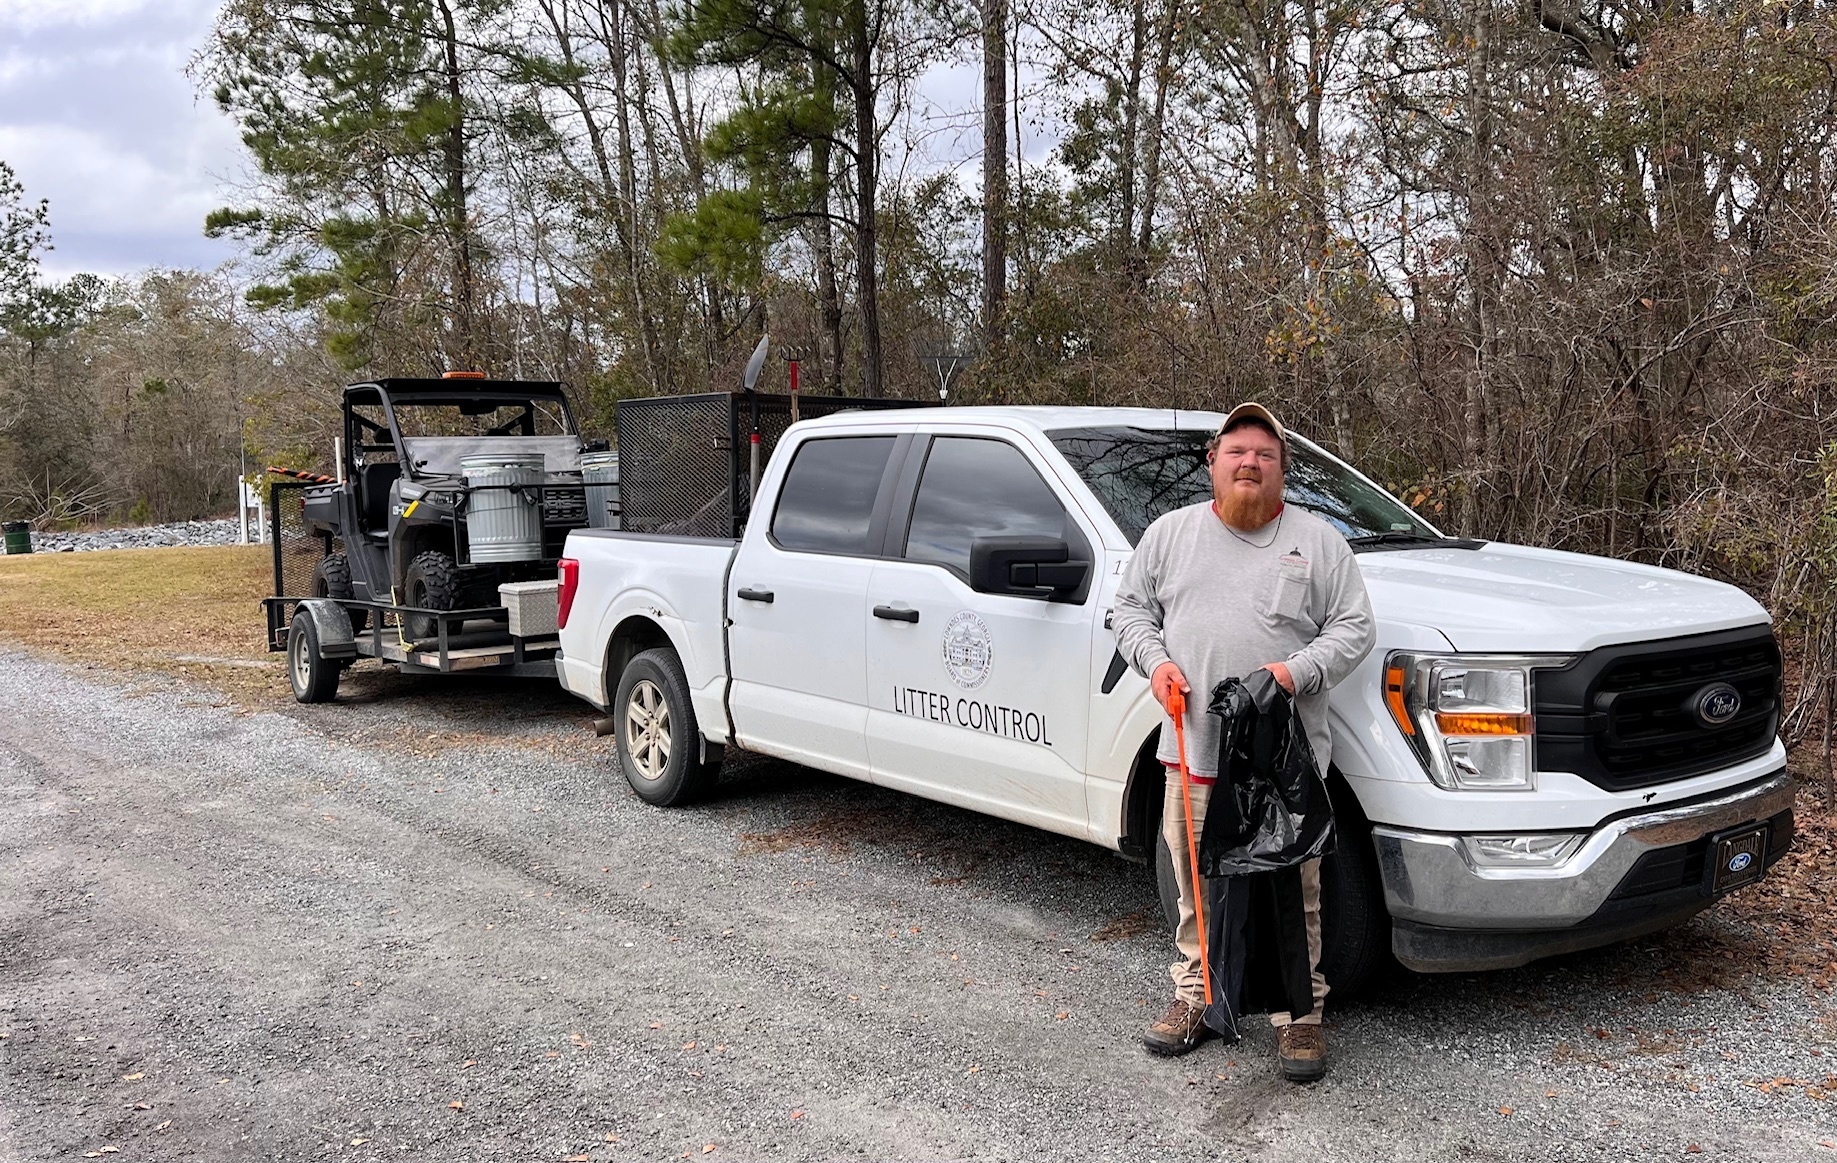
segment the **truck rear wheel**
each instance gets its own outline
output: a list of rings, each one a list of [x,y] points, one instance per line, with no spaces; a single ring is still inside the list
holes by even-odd
[[[413,558],[405,574],[403,604],[409,607],[437,610],[451,610],[457,608],[461,587],[457,565],[449,554],[438,551],[427,551]],[[437,619],[430,615],[402,615],[404,637],[414,642],[435,638],[438,632]]]
[[[640,652],[628,662],[618,683],[611,706],[619,764],[634,792],[647,803],[668,807],[689,803],[705,794],[714,784],[721,764],[700,760],[701,737],[681,665],[675,650],[663,646]]]
[[[312,588],[314,597],[347,600],[354,598],[354,590],[351,580],[348,558],[342,554],[331,554],[321,559],[315,568]],[[360,608],[345,607],[355,635],[363,633],[367,622],[367,611]]]
[[[293,618],[287,641],[287,660],[290,683],[296,701],[306,704],[330,701],[335,697],[342,669],[342,665],[323,656],[315,622],[308,612],[300,609]]]

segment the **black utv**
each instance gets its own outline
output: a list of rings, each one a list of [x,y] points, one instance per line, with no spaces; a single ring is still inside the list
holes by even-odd
[[[500,380],[450,372],[439,379],[389,378],[349,385],[343,395],[344,430],[337,481],[305,489],[303,514],[310,533],[336,539],[343,551],[330,553],[316,565],[313,597],[351,599],[425,610],[451,610],[498,606],[500,583],[553,579],[568,531],[589,525],[581,471],[582,441],[561,383]],[[434,636],[433,617],[403,614],[402,637],[410,642]],[[353,630],[362,634],[363,608],[352,607]]]

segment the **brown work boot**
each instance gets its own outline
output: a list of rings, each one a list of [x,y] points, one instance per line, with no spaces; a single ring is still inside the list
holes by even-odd
[[[1278,1056],[1284,1079],[1295,1082],[1311,1082],[1325,1075],[1327,1066],[1325,1033],[1322,1025],[1311,1023],[1292,1023],[1278,1028]]]
[[[1150,1052],[1163,1056],[1178,1056],[1192,1051],[1210,1033],[1203,1021],[1204,1006],[1175,997],[1163,1016],[1148,1026],[1144,1036],[1144,1044]]]

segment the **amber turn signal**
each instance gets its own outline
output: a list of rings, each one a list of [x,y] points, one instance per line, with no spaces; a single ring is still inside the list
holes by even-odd
[[[1385,673],[1385,703],[1399,728],[1407,738],[1416,736],[1416,728],[1408,712],[1404,697],[1405,670],[1401,667],[1388,667]]]
[[[1445,736],[1485,736],[1530,735],[1533,729],[1533,715],[1521,713],[1471,712],[1451,713],[1441,712],[1436,715],[1436,727]]]

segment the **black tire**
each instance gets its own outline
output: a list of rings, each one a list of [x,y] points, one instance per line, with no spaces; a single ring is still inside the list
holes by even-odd
[[[1322,971],[1328,981],[1333,1002],[1349,1000],[1368,989],[1392,964],[1390,920],[1383,899],[1382,884],[1370,835],[1370,826],[1355,806],[1336,810],[1337,848],[1322,862]],[[1171,851],[1159,838],[1155,845],[1155,870],[1158,901],[1170,934],[1178,922],[1178,892]],[[1350,797],[1350,791],[1336,781],[1333,786],[1336,807]]]
[[[1322,969],[1336,1002],[1354,998],[1375,983],[1392,965],[1391,925],[1368,822],[1352,799],[1350,789],[1336,778],[1329,784],[1335,805],[1337,844],[1335,852],[1322,862]]]
[[[342,554],[331,554],[321,559],[315,568],[312,588],[314,597],[348,600],[354,598],[354,588],[351,581],[348,559]],[[357,608],[345,607],[355,635],[363,633],[367,624],[367,611]]]
[[[1163,838],[1157,835],[1154,845],[1154,868],[1158,900],[1163,918],[1170,934],[1177,928],[1179,895],[1171,851]]]
[[[403,606],[436,610],[450,610],[458,608],[462,588],[458,568],[451,555],[438,551],[429,551],[416,556],[409,565],[404,578]],[[436,638],[438,632],[436,619],[428,615],[404,615],[402,619],[403,635],[408,641],[415,642]]]
[[[306,704],[330,701],[335,697],[342,669],[338,663],[324,658],[315,624],[310,614],[302,610],[295,613],[287,641],[287,666],[290,683],[296,701]]]
[[[643,651],[630,660],[619,679],[611,705],[619,765],[635,794],[652,805],[670,807],[691,803],[712,789],[721,763],[700,761],[701,736],[680,662],[674,649],[662,647]]]

